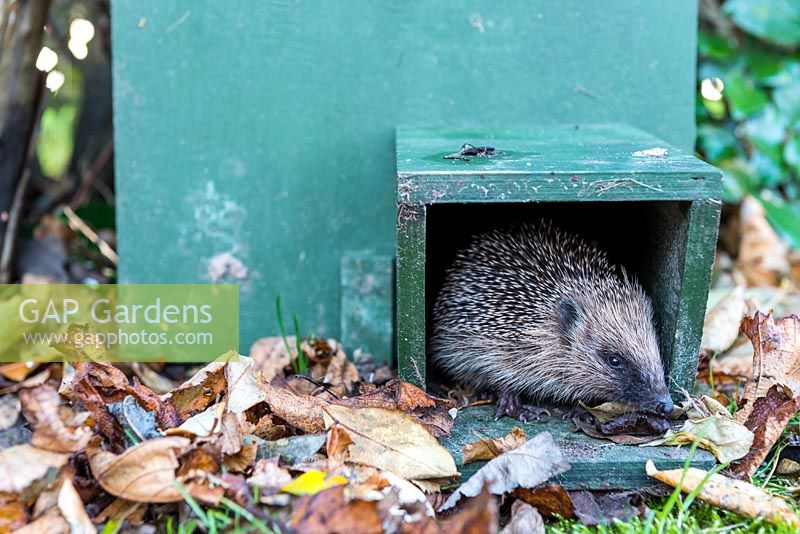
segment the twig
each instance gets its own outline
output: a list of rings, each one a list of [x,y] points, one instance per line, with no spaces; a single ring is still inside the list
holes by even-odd
[[[44,78],[40,76],[38,82],[34,99],[36,112],[33,126],[26,149],[26,157],[23,169],[14,194],[7,218],[2,238],[2,249],[0,253],[0,283],[7,284],[11,282],[12,260],[15,248],[18,227],[25,201],[25,197],[32,173],[31,169],[35,155],[35,144],[32,140],[38,136],[42,116],[46,107],[46,101],[43,97]]]
[[[30,166],[27,165],[18,184],[12,203],[2,244],[2,252],[0,252],[0,283],[7,284],[11,282],[11,261],[13,254],[17,231],[26,192],[31,173]]]
[[[113,138],[108,140],[104,147],[88,171],[83,176],[80,184],[69,204],[71,208],[75,209],[82,204],[92,185],[95,180],[111,159],[114,144]]]
[[[78,231],[86,237],[91,242],[97,246],[100,251],[112,264],[116,266],[118,262],[118,258],[117,254],[111,246],[104,240],[86,223],[68,206],[63,206],[63,212],[68,220],[69,226],[74,230]]]
[[[736,38],[736,33],[735,26],[729,18],[724,13],[718,0],[701,0],[699,8],[700,19],[709,23],[714,29],[716,33],[720,34],[729,39]]]

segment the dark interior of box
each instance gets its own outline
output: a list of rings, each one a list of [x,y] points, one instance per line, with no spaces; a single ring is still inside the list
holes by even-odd
[[[672,356],[681,285],[680,274],[684,259],[689,202],[629,202],[576,202],[505,204],[436,204],[428,207],[427,228],[426,267],[427,336],[431,329],[431,310],[442,282],[445,270],[450,266],[457,251],[467,246],[472,238],[492,228],[502,227],[515,222],[549,220],[560,227],[597,243],[608,252],[612,261],[621,265],[640,282],[653,301],[662,354],[668,369]],[[447,382],[429,364],[428,369],[428,384],[434,388]]]

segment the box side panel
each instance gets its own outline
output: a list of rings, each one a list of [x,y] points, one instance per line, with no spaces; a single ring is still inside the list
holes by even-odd
[[[425,206],[399,203],[398,208],[397,277],[397,337],[398,373],[401,378],[422,388],[427,387],[426,350],[426,247],[427,211]]]
[[[670,387],[674,397],[681,398],[682,391],[692,391],[695,380],[707,300],[715,254],[721,208],[721,202],[710,199],[692,202],[688,215],[687,239],[683,261],[678,315],[673,348],[673,360],[670,365],[671,382]]]

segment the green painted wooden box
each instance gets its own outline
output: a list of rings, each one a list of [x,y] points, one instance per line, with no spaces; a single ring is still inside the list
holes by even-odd
[[[425,387],[431,370],[426,359],[428,319],[439,283],[454,254],[476,233],[510,220],[546,218],[602,245],[613,259],[635,275],[653,300],[662,354],[673,394],[693,387],[721,208],[721,173],[713,167],[655,137],[626,125],[610,124],[486,130],[398,129],[396,141],[397,165],[397,345],[399,372],[404,379]],[[557,421],[530,424],[529,435],[547,428],[561,439],[574,466],[563,478],[567,488],[635,487],[645,483],[644,460],[652,456],[662,468],[682,465],[685,453],[672,448],[646,448],[615,446],[571,432],[570,425]],[[485,435],[502,435],[512,423],[506,419],[494,423],[489,406],[460,412],[453,435],[445,442],[458,459],[463,443],[476,439],[472,430],[478,429]],[[490,158],[445,159],[465,144],[494,147],[498,154]],[[714,462],[710,454],[698,453],[694,462],[707,466]],[[462,472],[474,469],[471,463]]]

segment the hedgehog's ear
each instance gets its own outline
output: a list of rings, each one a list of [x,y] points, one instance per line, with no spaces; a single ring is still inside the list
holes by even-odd
[[[558,303],[558,319],[562,337],[566,340],[571,339],[573,331],[579,322],[582,312],[580,305],[569,297],[562,297]]]

